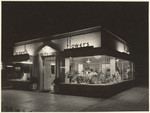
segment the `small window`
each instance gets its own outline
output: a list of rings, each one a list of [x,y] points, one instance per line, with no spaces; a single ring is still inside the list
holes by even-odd
[[[51,74],[55,74],[55,65],[51,65]]]

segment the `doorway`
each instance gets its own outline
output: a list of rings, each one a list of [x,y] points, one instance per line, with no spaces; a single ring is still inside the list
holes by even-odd
[[[53,82],[55,78],[55,74],[56,70],[55,60],[51,60],[53,61],[44,61],[43,64],[43,89],[49,91],[53,91]]]

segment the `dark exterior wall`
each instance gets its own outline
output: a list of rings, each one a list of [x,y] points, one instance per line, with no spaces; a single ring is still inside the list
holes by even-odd
[[[113,35],[110,33],[104,30],[103,29],[101,34],[102,40],[102,47],[110,50],[115,50],[121,52],[127,53],[130,52],[128,45],[122,42]]]

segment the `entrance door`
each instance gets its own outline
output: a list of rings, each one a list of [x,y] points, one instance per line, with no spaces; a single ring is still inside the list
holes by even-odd
[[[44,81],[43,79],[44,86],[44,90],[53,90],[52,87],[53,82],[55,78],[55,61],[45,61],[44,64]]]

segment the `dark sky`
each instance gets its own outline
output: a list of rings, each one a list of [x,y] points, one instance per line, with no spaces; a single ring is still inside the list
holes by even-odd
[[[55,34],[62,33],[70,31],[77,30],[89,27],[100,25],[109,30],[123,39],[129,43],[134,51],[135,59],[140,62],[137,63],[143,62],[146,67],[148,60],[148,2],[129,2],[123,3],[125,2],[111,2],[106,2],[108,3],[102,2],[83,2],[85,3],[79,2],[40,2],[2,2],[2,60],[4,61],[8,59],[12,54],[12,49],[15,41],[16,42],[31,39],[43,37],[48,36]]]

